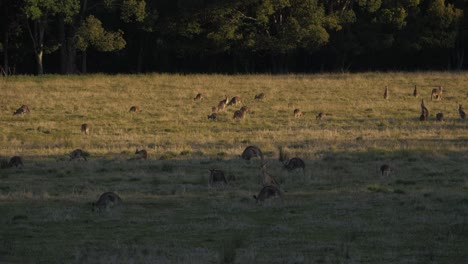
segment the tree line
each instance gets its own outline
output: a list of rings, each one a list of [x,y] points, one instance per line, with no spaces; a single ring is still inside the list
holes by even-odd
[[[93,72],[123,73],[146,72],[190,72],[251,73],[264,72],[277,73],[331,71],[394,70],[460,70],[464,68],[464,54],[468,25],[464,12],[468,10],[468,0],[226,0],[20,0],[0,0],[0,52],[2,56],[1,73],[5,75],[21,73],[52,73],[71,74]]]

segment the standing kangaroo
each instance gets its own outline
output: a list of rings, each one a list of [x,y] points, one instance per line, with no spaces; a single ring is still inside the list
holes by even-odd
[[[258,196],[253,195],[254,200],[255,199],[257,203],[265,201],[266,199],[278,197],[279,198],[282,200],[282,195],[279,189],[280,188],[278,188],[274,186],[267,186],[263,187],[258,195]]]
[[[236,105],[237,107],[237,105],[242,103],[241,100],[242,99],[238,96],[236,96],[232,98],[227,104],[227,106]]]
[[[262,160],[264,160],[264,157],[262,151],[256,146],[247,146],[241,155],[241,158],[245,160],[250,160],[251,158],[258,157]]]
[[[466,113],[464,112],[461,104],[459,104],[458,111],[460,115],[460,116],[461,119],[465,119],[466,117]]]
[[[420,121],[424,121],[428,120],[429,112],[427,108],[426,108],[424,103],[424,99],[422,99],[421,106],[421,108],[422,112],[420,117]]]
[[[413,94],[414,97],[418,97],[419,93],[418,95],[418,92],[416,84],[414,87]]]
[[[76,149],[74,150],[69,154],[70,158],[70,160],[76,160],[74,159],[78,160],[82,158],[83,159],[86,161],[87,161],[87,159],[84,154],[84,152],[80,149]]]
[[[116,194],[112,192],[106,192],[101,195],[96,203],[92,203],[93,209],[93,211],[101,211],[110,209],[112,207],[122,204],[122,199]]]
[[[226,94],[225,99],[221,100],[218,104],[217,109],[218,113],[220,111],[223,111],[226,107],[227,103],[228,105],[229,99],[227,95]]]
[[[279,188],[280,187],[279,184],[273,176],[267,172],[267,165],[266,163],[262,163],[260,167],[260,174],[262,181],[262,183],[263,187],[268,186],[274,186]]]
[[[22,105],[21,107],[16,110],[13,114],[13,115],[17,115],[28,114],[30,113],[29,107],[26,105]]]
[[[439,101],[439,100],[443,100],[442,91],[442,86],[437,87],[439,88],[434,88],[431,93],[431,102],[433,99],[434,98]]]
[[[381,165],[380,170],[382,178],[383,177],[387,177],[390,173],[391,171],[392,173],[392,170],[390,166],[391,165],[386,164],[382,164],[384,165]]]
[[[89,135],[90,128],[91,127],[87,124],[85,123],[81,125],[81,132],[87,135],[88,133]]]
[[[387,100],[389,97],[389,93],[387,85],[386,87],[385,85],[384,98],[385,99]]]
[[[210,169],[210,175],[209,182],[210,186],[214,186],[216,184],[227,184],[227,181],[225,176],[224,171],[216,169]]]

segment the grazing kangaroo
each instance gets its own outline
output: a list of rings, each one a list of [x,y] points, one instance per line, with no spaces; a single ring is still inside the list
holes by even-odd
[[[418,93],[417,87],[415,84],[413,94],[414,97],[418,97],[419,94]]]
[[[208,119],[215,120],[213,121],[217,120],[217,113],[213,113],[209,115],[208,114]]]
[[[284,166],[284,168],[290,171],[297,169],[302,168],[304,176],[305,174],[305,164],[303,160],[297,157],[295,157],[290,159],[286,162],[283,162]]]
[[[384,98],[385,99],[387,100],[389,97],[388,87],[386,86],[385,85]]]
[[[221,100],[218,104],[217,109],[217,111],[223,111],[226,107],[229,101],[229,99],[227,95],[226,94],[225,99]]]
[[[262,179],[262,183],[263,187],[268,186],[274,186],[279,188],[279,184],[273,176],[267,172],[267,165],[266,163],[262,163],[260,167],[260,175]]]
[[[19,115],[26,114],[30,113],[29,107],[26,105],[22,105],[21,107],[16,110],[13,114],[14,115]]]
[[[144,149],[138,150],[140,149],[136,149],[135,154],[137,159],[142,159],[146,160],[148,156],[147,151]]]
[[[225,176],[224,171],[216,169],[209,169],[210,173],[209,183],[212,187],[216,184],[227,184],[227,181]]]
[[[466,117],[466,113],[464,112],[461,104],[459,104],[458,111],[460,115],[460,116],[461,119],[465,119]]]
[[[265,93],[261,93],[254,96],[256,97],[253,99],[257,100],[261,100],[265,99],[266,95],[265,97]]]
[[[436,121],[443,121],[443,116],[444,118],[443,113],[437,113],[436,116]]]
[[[256,146],[247,146],[243,152],[240,157],[245,160],[250,160],[251,158],[258,157],[262,160],[264,160],[264,157],[262,151]]]
[[[90,126],[87,124],[85,123],[81,125],[81,132],[87,135],[88,133],[89,135]]]
[[[129,110],[129,112],[133,112],[138,113],[142,112],[142,111],[139,107],[135,106],[132,106]]]
[[[263,187],[258,195],[258,196],[253,195],[253,197],[256,201],[257,203],[265,201],[266,199],[273,198],[280,198],[282,201],[282,195],[279,189],[280,188],[278,188],[274,186],[267,186]]]
[[[194,98],[193,100],[200,100],[204,99],[204,97],[202,93],[198,93]]]
[[[70,158],[70,160],[76,160],[74,159],[78,160],[82,158],[83,159],[86,161],[87,161],[87,159],[84,154],[84,152],[80,149],[76,149],[74,150],[69,154]]]
[[[323,116],[323,113],[321,112],[316,115],[316,120],[322,120]]]
[[[245,106],[244,106],[239,110],[237,110],[234,112],[233,119],[243,119],[245,116],[248,110],[249,109]]]
[[[439,100],[443,100],[442,91],[442,86],[437,87],[439,88],[434,88],[431,93],[431,102],[433,99],[434,98],[439,101]]]
[[[9,161],[8,163],[8,167],[12,167],[15,166],[16,168],[21,167],[23,167],[24,166],[22,160],[23,159],[19,156],[13,156]]]
[[[294,112],[294,116],[295,118],[304,117],[302,116],[306,113],[304,112],[303,112],[299,109],[295,109]]]
[[[420,121],[424,121],[428,120],[429,112],[427,108],[426,108],[424,103],[424,99],[422,99],[421,106],[421,108],[422,112],[420,117]]]
[[[120,205],[123,202],[121,198],[116,194],[112,192],[106,192],[101,195],[96,203],[92,203],[93,209],[93,211],[101,211],[110,209],[112,207]]]
[[[380,168],[382,178],[383,177],[387,177],[390,173],[391,171],[392,173],[392,170],[390,166],[391,165],[386,164],[382,164]]]
[[[236,96],[232,98],[227,104],[227,106],[236,105],[237,107],[237,105],[242,103],[241,100],[242,99],[238,96]]]

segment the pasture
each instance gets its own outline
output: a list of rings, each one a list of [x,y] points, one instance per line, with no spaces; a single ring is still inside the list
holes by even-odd
[[[286,75],[152,75],[24,76],[0,78],[0,158],[4,164],[13,156],[22,156],[24,168],[0,168],[0,263],[467,263],[468,256],[468,120],[460,120],[458,103],[468,108],[468,73],[422,73],[385,73]],[[260,159],[242,160],[239,156],[248,145],[258,146],[263,152],[269,171],[281,185],[283,200],[271,199],[259,204],[251,197],[261,190]],[[249,110],[244,119],[234,120],[232,114],[242,106],[228,106],[214,121],[206,118],[225,96],[240,96]],[[123,205],[96,212],[90,205],[108,190],[117,193],[123,200]],[[296,156],[305,160],[306,171],[287,171],[279,161],[279,146],[292,158]],[[223,170],[229,183],[223,187],[209,187],[209,169]],[[443,85],[444,100],[431,102],[431,89]],[[69,160],[68,154],[78,147],[85,152],[87,160]],[[422,98],[429,111],[429,121],[419,121]],[[379,168],[384,162],[394,169],[388,176],[381,178]],[[22,104],[29,105],[30,114],[12,115]],[[146,149],[148,156],[146,160],[135,155],[135,149]],[[444,122],[434,121],[437,112],[444,113]],[[89,134],[81,133],[82,123],[89,124]],[[293,112],[297,107],[305,114],[295,119]],[[388,86],[389,99],[383,99],[384,86]],[[267,96],[262,100],[253,99],[262,91]],[[418,86],[419,98],[413,97],[414,84]],[[129,112],[130,106],[138,106],[141,112]],[[203,100],[193,100],[198,92],[205,96]],[[322,120],[315,120],[319,112],[323,113]]]

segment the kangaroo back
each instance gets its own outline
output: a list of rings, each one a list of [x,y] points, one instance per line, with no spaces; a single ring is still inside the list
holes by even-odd
[[[281,199],[282,201],[282,195],[279,189],[280,188],[278,188],[274,186],[266,186],[264,187],[263,187],[258,195],[259,196],[253,196],[257,203],[265,201],[265,200],[270,198],[277,197]]]
[[[14,156],[9,160],[8,165],[8,167],[13,167],[14,165],[17,169],[19,167],[23,167],[23,165],[22,158],[19,156]]]
[[[122,199],[116,194],[112,192],[104,192],[99,198],[97,202],[92,205],[94,205],[94,209],[96,209],[100,211],[122,204]]]
[[[250,160],[251,158],[258,157],[262,160],[264,160],[264,157],[262,151],[256,146],[248,146],[243,152],[241,155],[242,158],[246,160]]]

